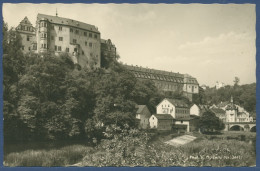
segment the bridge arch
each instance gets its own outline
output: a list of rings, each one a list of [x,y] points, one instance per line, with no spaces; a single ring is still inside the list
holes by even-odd
[[[256,132],[256,126],[252,126],[250,130],[250,132]]]
[[[247,123],[245,126],[244,124],[244,129],[245,131],[249,131],[250,129],[250,127]]]
[[[231,125],[229,129],[231,131],[244,131],[244,127],[240,125]]]

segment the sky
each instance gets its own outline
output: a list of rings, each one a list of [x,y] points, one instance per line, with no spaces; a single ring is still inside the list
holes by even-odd
[[[16,27],[26,15],[35,27],[37,13],[41,13],[55,16],[57,8],[58,16],[72,19],[94,25],[98,28],[101,33],[101,38],[106,39],[110,39],[115,44],[120,57],[120,61],[129,65],[136,65],[156,69],[189,74],[197,79],[200,85],[204,84],[213,87],[217,81],[232,85],[235,77],[240,77],[240,84],[249,84],[257,81],[255,72],[256,68],[256,49],[255,44],[256,34],[255,27],[256,21],[255,4],[30,4],[26,3],[14,4],[5,3],[3,6],[3,20],[7,22],[9,27]]]

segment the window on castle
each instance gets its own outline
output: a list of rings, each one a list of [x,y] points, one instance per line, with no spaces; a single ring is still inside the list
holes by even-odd
[[[44,27],[47,27],[47,24],[48,23],[44,22]]]
[[[62,31],[62,28],[63,27],[59,26],[59,31]]]
[[[79,30],[76,30],[75,33],[78,34],[79,34]]]
[[[85,46],[87,46],[87,42],[85,40]]]
[[[45,43],[44,45],[44,49],[48,48],[47,47]]]
[[[28,34],[27,37],[27,41],[30,41],[30,38]]]
[[[92,37],[92,33],[89,33],[89,37],[93,38]]]
[[[51,30],[54,30],[54,27],[55,26],[51,25]]]
[[[70,32],[72,32],[73,34],[73,29],[71,28],[70,27]]]
[[[69,48],[66,48],[66,52],[69,52]]]
[[[42,33],[41,37],[43,38],[47,38],[47,34],[46,33]]]
[[[63,41],[63,37],[59,37],[59,41]]]
[[[33,44],[33,50],[37,50],[37,44]]]
[[[84,32],[84,36],[87,36],[87,32]]]
[[[97,35],[95,33],[94,38],[97,39]]]
[[[77,43],[77,40],[75,39],[73,39],[73,43]]]
[[[29,46],[28,48],[29,52],[31,49]]]
[[[90,41],[89,46],[90,47],[92,47],[92,43]]]
[[[58,46],[58,51],[61,51],[61,46]]]
[[[57,51],[57,46],[55,44],[55,51]]]
[[[84,55],[84,51],[82,51],[82,55]]]

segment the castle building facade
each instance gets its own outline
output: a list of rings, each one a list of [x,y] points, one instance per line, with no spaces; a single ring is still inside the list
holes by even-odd
[[[129,71],[133,73],[136,78],[142,80],[152,80],[155,84],[155,85],[159,90],[164,91],[181,92],[190,100],[192,100],[192,95],[194,94],[198,94],[199,92],[199,85],[196,79],[196,78],[193,77],[187,74],[183,74],[170,72],[141,67],[135,66],[125,65],[125,66]]]
[[[93,25],[88,24],[70,19],[56,16],[52,16],[43,14],[38,14],[36,24],[36,30],[37,52],[39,53],[48,52],[56,54],[56,55],[63,52],[68,53],[72,58],[74,63],[76,63],[82,66],[87,66],[91,65],[96,67],[96,68],[100,67],[101,59],[100,61],[101,56],[101,52],[100,33],[97,28]]]
[[[21,35],[22,41],[22,52],[25,53],[32,51],[36,51],[37,50],[37,46],[36,39],[35,29],[32,25],[28,18],[26,17],[25,17],[16,28],[16,31]]]

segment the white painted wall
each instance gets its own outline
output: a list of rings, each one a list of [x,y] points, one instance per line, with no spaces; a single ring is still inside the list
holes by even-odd
[[[160,102],[158,106],[157,104],[156,113],[159,114],[168,114],[172,115],[173,118],[175,118],[175,106],[170,103],[167,99],[164,99],[161,103]]]
[[[191,106],[193,107],[190,108],[190,114],[193,115],[200,116],[200,111],[199,107],[195,104]]]
[[[157,128],[158,124],[158,119],[153,115],[152,115],[149,120],[150,126],[150,128]]]

